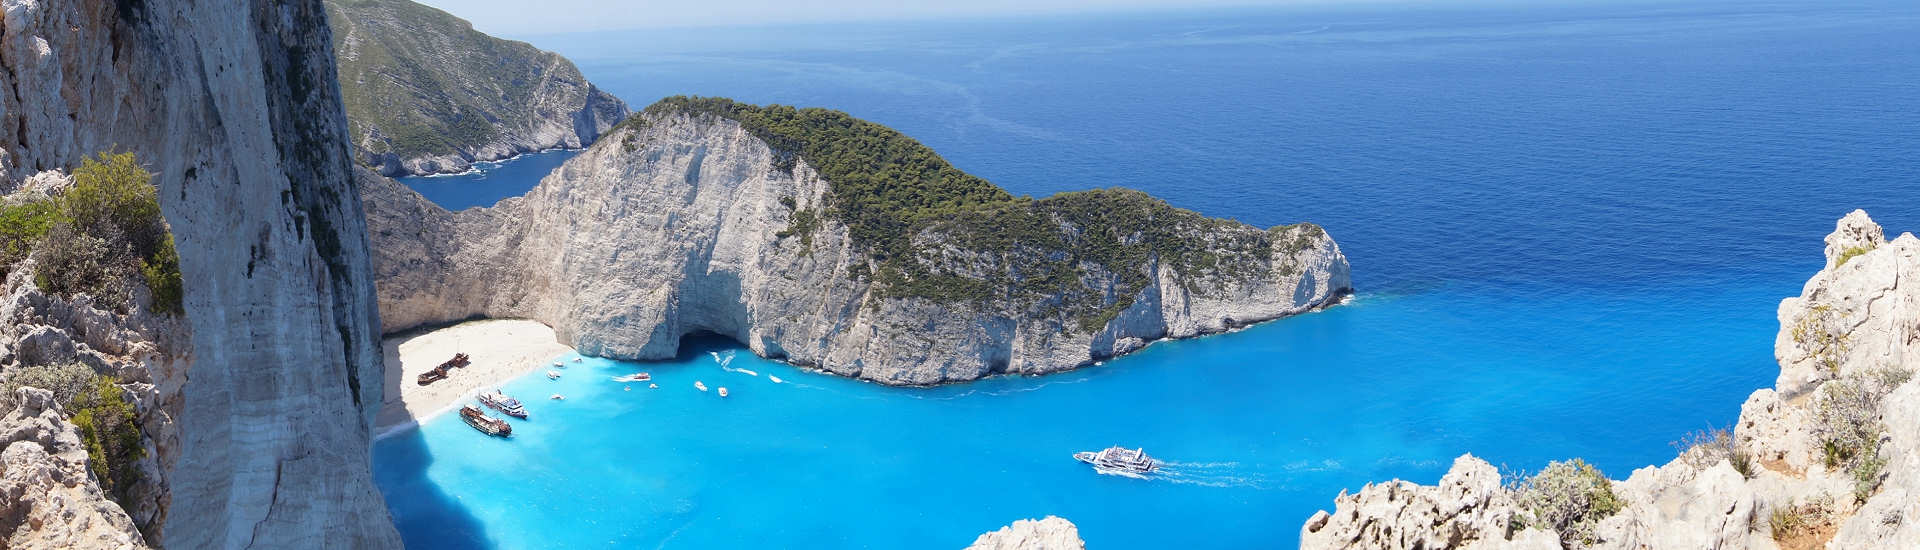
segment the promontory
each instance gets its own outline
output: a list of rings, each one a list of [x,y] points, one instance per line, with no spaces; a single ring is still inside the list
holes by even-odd
[[[448,213],[395,182],[363,170],[360,177],[372,241],[384,332],[478,317],[539,319],[582,353],[621,359],[660,359],[674,357],[683,336],[706,331],[735,339],[761,355],[885,384],[926,385],[1004,374],[1036,374],[1070,369],[1136,350],[1153,341],[1220,332],[1335,304],[1350,292],[1349,263],[1328,233],[1309,222],[1263,229],[1179,209],[1135,190],[1108,189],[1021,198],[950,165],[926,146],[891,129],[832,110],[750,105],[719,98],[675,97],[660,101],[622,123],[527,194],[486,208]]]

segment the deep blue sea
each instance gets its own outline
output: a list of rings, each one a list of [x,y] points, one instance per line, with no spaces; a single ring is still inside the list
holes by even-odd
[[[557,149],[548,151],[524,154],[505,161],[476,163],[467,173],[456,174],[404,177],[398,179],[438,205],[453,211],[476,207],[491,207],[501,199],[523,195],[534,187],[545,176],[582,151]]]
[[[1016,519],[1056,514],[1075,521],[1091,548],[1292,548],[1304,520],[1343,490],[1396,477],[1432,484],[1461,452],[1522,470],[1581,455],[1616,478],[1670,459],[1683,432],[1732,423],[1747,393],[1772,384],[1776,305],[1822,265],[1822,238],[1847,210],[1865,208],[1894,233],[1920,226],[1920,4],[1768,1],[1559,6],[1303,8],[994,20],[666,30],[519,37],[570,56],[600,86],[641,107],[664,95],[694,94],[838,109],[906,131],[961,167],[1023,195],[1112,186],[1143,189],[1182,207],[1263,226],[1308,220],[1324,225],[1351,259],[1358,295],[1350,305],[1215,337],[1164,343],[1095,368],[1038,378],[1003,378],[932,389],[884,388],[764,362],[729,342],[693,338],[679,361],[637,364],[588,359],[557,382],[533,375],[505,386],[533,403],[513,440],[487,439],[449,415],[375,445],[376,476],[409,547],[954,548]],[[1113,444],[1140,446],[1173,464],[1152,481],[1095,475],[1068,455]],[[607,376],[651,370],[661,388],[624,390]],[[437,201],[457,206],[492,203],[500,191],[479,188]],[[734,391],[726,400],[691,388],[695,379]]]

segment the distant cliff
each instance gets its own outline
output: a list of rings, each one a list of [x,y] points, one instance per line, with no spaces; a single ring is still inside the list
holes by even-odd
[[[575,149],[591,143],[630,112],[622,101],[594,87],[568,59],[521,42],[495,38],[474,30],[469,23],[440,10],[405,0],[326,0],[326,11],[333,30],[333,48],[339,60],[340,85],[356,151],[362,161],[388,176],[464,172],[475,162],[497,160],[523,153],[563,147]]]
[[[107,501],[79,461],[91,461],[68,429],[77,425],[48,393],[27,386],[7,396],[14,408],[1,419],[0,547],[41,548],[133,547],[142,541],[126,529],[139,524],[153,541],[171,548],[393,548],[400,542],[370,473],[369,426],[383,396],[379,334],[363,214],[351,180],[353,167],[324,12],[319,1],[42,0],[6,2],[0,54],[0,191],[60,180],[88,154],[117,149],[135,153],[157,188],[159,205],[175,241],[184,293],[181,316],[160,319],[93,308],[85,298],[57,299],[36,290],[27,269],[10,273],[0,308],[0,369],[10,381],[24,367],[77,364],[97,374],[114,374],[138,411],[146,486],[133,488],[131,518]]]
[[[1593,469],[1554,467],[1518,486],[1503,486],[1500,473],[1484,460],[1463,455],[1435,487],[1392,480],[1337,497],[1333,511],[1316,513],[1302,529],[1302,549],[1510,548],[1695,549],[1920,548],[1920,384],[1912,375],[1920,365],[1920,240],[1907,233],[1889,242],[1863,211],[1844,216],[1826,242],[1827,266],[1807,282],[1800,297],[1786,298],[1777,309],[1780,328],[1775,350],[1781,371],[1775,387],[1753,391],[1731,433],[1704,433],[1688,438],[1694,444],[1665,466],[1640,468],[1624,481],[1608,481]]]
[[[671,358],[684,335],[704,331],[729,336],[765,356],[887,384],[935,384],[999,374],[1058,372],[1138,349],[1153,340],[1213,333],[1331,305],[1349,292],[1349,265],[1332,238],[1311,223],[1262,229],[1181,210],[1139,192],[1116,189],[1068,193],[1042,199],[1019,198],[956,169],[907,136],[832,110],[750,106],[717,99],[671,98],[646,109],[551,175],[525,197],[508,199],[493,208],[448,213],[385,178],[363,173],[385,331],[476,316],[533,318],[548,323],[583,353],[630,359]]]

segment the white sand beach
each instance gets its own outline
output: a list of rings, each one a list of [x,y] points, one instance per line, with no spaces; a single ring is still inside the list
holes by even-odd
[[[573,352],[571,347],[558,343],[554,330],[537,321],[497,319],[471,321],[422,333],[405,334],[386,338],[383,342],[387,394],[376,420],[375,437],[382,437],[455,408],[475,395],[526,373],[536,371]],[[467,353],[472,361],[468,367],[452,369],[449,377],[426,386],[416,384],[417,376],[452,358],[456,353]],[[522,399],[546,396],[516,396]]]

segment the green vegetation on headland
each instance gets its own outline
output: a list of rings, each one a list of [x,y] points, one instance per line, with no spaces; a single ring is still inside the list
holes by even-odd
[[[12,400],[15,390],[21,387],[32,387],[51,391],[63,411],[78,430],[89,456],[89,467],[102,488],[125,507],[131,488],[142,478],[135,463],[145,456],[135,410],[112,376],[97,375],[84,364],[26,366],[14,369],[0,385],[0,400]]]
[[[1215,219],[1177,208],[1141,192],[1119,188],[1067,193],[1041,199],[1014,196],[987,181],[953,167],[930,148],[890,128],[830,109],[750,105],[723,98],[678,96],[662,99],[621,125],[636,129],[674,112],[734,120],[777,152],[776,167],[791,170],[801,158],[831,185],[822,210],[796,209],[790,198],[782,201],[792,211],[792,223],[779,237],[799,237],[803,250],[810,250],[819,217],[845,224],[852,242],[868,255],[868,263],[854,265],[850,277],[874,281],[881,296],[924,298],[944,303],[969,303],[1074,319],[1082,330],[1096,330],[1131,305],[1135,294],[1150,284],[1150,270],[1157,262],[1186,278],[1180,282],[1189,292],[1204,292],[1206,278],[1248,279],[1264,269],[1276,244],[1286,251],[1300,251],[1323,235],[1318,227],[1306,224],[1261,231],[1230,220]],[[1284,274],[1299,267],[1278,266]]]
[[[153,311],[178,314],[182,312],[182,283],[174,242],[161,213],[151,175],[140,167],[133,153],[102,154],[96,159],[85,159],[73,172],[73,187],[55,196],[12,204],[0,204],[0,277],[11,271],[18,262],[29,257],[35,261],[35,283],[44,291],[66,297],[83,293],[93,297],[100,307],[124,312],[133,305],[132,281],[140,280],[151,293]]]

